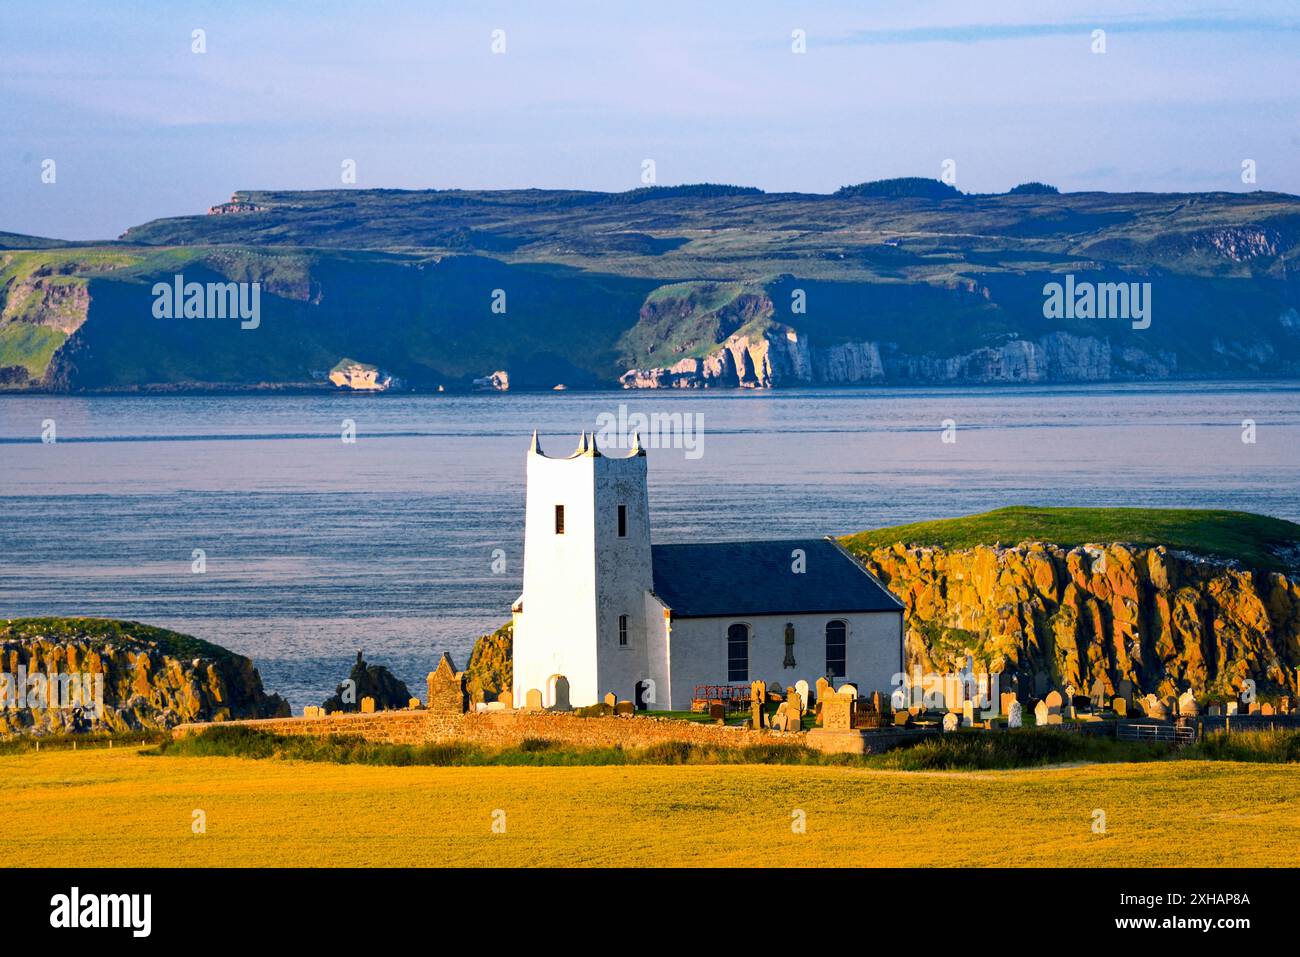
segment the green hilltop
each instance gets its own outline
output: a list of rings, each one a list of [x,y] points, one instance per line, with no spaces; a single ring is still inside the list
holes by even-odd
[[[1300,300],[1294,265],[1300,246],[1300,198],[1276,193],[1060,193],[1041,183],[1024,183],[1005,194],[969,196],[940,181],[913,177],[856,184],[831,194],[769,193],[750,187],[698,183],[609,193],[569,190],[401,190],[241,191],[208,215],[165,218],[130,228],[119,240],[87,244],[0,233],[0,388],[76,391],[196,388],[321,388],[311,371],[332,367],[340,355],[363,355],[416,389],[469,388],[474,378],[506,368],[513,388],[616,387],[621,373],[708,355],[736,334],[767,335],[786,325],[815,347],[868,344],[882,356],[884,384],[929,381],[955,359],[1053,335],[1072,337],[1059,352],[1068,364],[1080,340],[1092,345],[1106,367],[1052,372],[1063,380],[1286,376],[1300,372]],[[188,281],[260,281],[263,321],[255,331],[241,332],[234,323],[158,321],[151,316],[151,286],[183,271]],[[1114,319],[1045,319],[1042,288],[1068,272],[1098,282],[1151,282],[1154,322],[1142,332]],[[998,366],[980,360],[961,375],[998,382]],[[491,311],[494,289],[508,294],[506,313]]]
[[[951,550],[967,549],[982,545],[1014,545],[1032,540],[1070,547],[1088,544],[1126,543],[1141,546],[1163,546],[1214,558],[1236,561],[1247,567],[1264,570],[1284,570],[1294,565],[1300,555],[1300,524],[1245,512],[1222,510],[1123,508],[1055,508],[1015,506],[963,517],[880,528],[847,536],[840,541],[856,554],[895,544],[940,547]]]

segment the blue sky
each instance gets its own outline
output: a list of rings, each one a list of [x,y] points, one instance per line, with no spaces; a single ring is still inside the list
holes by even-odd
[[[442,3],[96,2],[4,0],[0,16],[0,230],[73,238],[108,238],[153,217],[201,212],[238,188],[338,188],[342,160],[356,160],[358,188],[555,187],[615,190],[639,187],[642,160],[654,158],[659,184],[708,181],[819,193],[862,180],[901,175],[938,176],[944,159],[955,159],[959,189],[994,192],[1033,178],[1070,190],[1279,190],[1300,194],[1300,7],[1275,0],[1230,4],[1114,2],[1090,6],[1034,0],[1000,2],[795,3],[745,2]],[[1241,183],[1242,160],[1257,161],[1256,186]],[[206,30],[207,53],[191,53],[191,32]],[[807,54],[790,52],[794,29],[806,31]],[[56,160],[56,183],[41,183],[42,160]],[[1106,53],[1091,52],[1094,29],[1106,30]],[[505,30],[506,53],[490,51],[494,29]]]

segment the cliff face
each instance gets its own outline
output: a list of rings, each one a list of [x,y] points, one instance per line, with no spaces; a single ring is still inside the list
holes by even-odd
[[[909,668],[916,664],[929,671],[954,672],[971,653],[979,668],[1019,675],[1022,688],[1033,689],[1036,680],[1058,688],[1072,682],[1083,694],[1100,678],[1111,696],[1125,678],[1139,691],[1166,696],[1187,690],[1224,696],[1239,692],[1243,679],[1254,678],[1260,693],[1296,693],[1300,653],[1300,580],[1275,573],[1253,572],[1160,547],[1136,548],[1118,544],[1064,548],[1050,544],[1024,543],[1010,548],[981,547],[958,551],[897,545],[860,555],[861,560],[907,605],[906,646]]]
[[[187,636],[133,623],[86,619],[19,619],[0,626],[0,671],[7,675],[11,689],[20,673],[28,676],[27,702],[5,700],[0,710],[0,734],[66,732],[76,730],[166,729],[183,722],[288,716],[289,704],[278,695],[264,693],[261,678],[250,659]],[[86,724],[77,725],[78,714],[71,708],[33,706],[30,675],[92,676],[90,682],[78,678],[78,687],[89,688],[102,676],[103,707],[98,719],[83,709],[80,717]]]
[[[1054,331],[1035,340],[1013,339],[1001,345],[945,357],[907,353],[894,344],[869,341],[816,345],[792,326],[774,323],[761,334],[733,335],[714,352],[702,358],[686,358],[668,367],[629,370],[619,379],[624,388],[767,388],[790,386],[938,383],[1092,382],[1123,378],[1167,378],[1176,371],[1176,356],[1164,353],[1155,355],[1129,346],[1116,355],[1109,340]]]

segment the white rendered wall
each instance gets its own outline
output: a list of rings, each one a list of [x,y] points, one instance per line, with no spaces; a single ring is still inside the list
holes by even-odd
[[[646,607],[645,596],[653,585],[646,456],[636,455],[620,458],[599,457],[595,459],[595,536],[598,693],[593,702],[611,691],[621,700],[634,700],[636,683],[651,676],[648,655]],[[627,506],[626,537],[618,537],[618,505]],[[619,645],[619,616],[628,615],[628,645]]]
[[[522,612],[515,615],[513,696],[516,706],[523,706],[528,689],[547,690],[549,677],[561,673],[569,679],[571,704],[578,707],[597,703],[611,690],[621,699],[633,699],[636,681],[648,677],[645,594],[652,584],[646,458],[642,455],[613,459],[600,455],[583,454],[555,459],[531,451],[528,455]],[[618,537],[617,510],[620,504],[627,506],[627,536]],[[565,505],[565,534],[555,535],[555,505]],[[628,615],[628,646],[619,646],[618,618]]]
[[[812,687],[825,673],[825,625],[832,620],[843,620],[849,625],[846,641],[846,676],[834,679],[835,684],[854,683],[861,694],[893,692],[893,675],[903,670],[901,656],[901,612],[875,612],[869,613],[739,617],[729,618],[678,618],[670,623],[671,672],[668,695],[660,694],[659,710],[688,710],[696,684],[744,684],[760,679],[770,683],[779,681],[784,689],[804,678]],[[745,682],[728,680],[727,629],[736,621],[750,626],[749,671]],[[784,668],[785,650],[784,632],[787,621],[795,626],[794,668]]]

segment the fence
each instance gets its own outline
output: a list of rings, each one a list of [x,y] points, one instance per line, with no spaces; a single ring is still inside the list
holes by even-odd
[[[1190,722],[1171,724],[1124,722],[1116,723],[1115,730],[1117,740],[1161,742],[1168,742],[1178,744],[1187,744],[1197,740],[1198,732],[1196,725]]]

